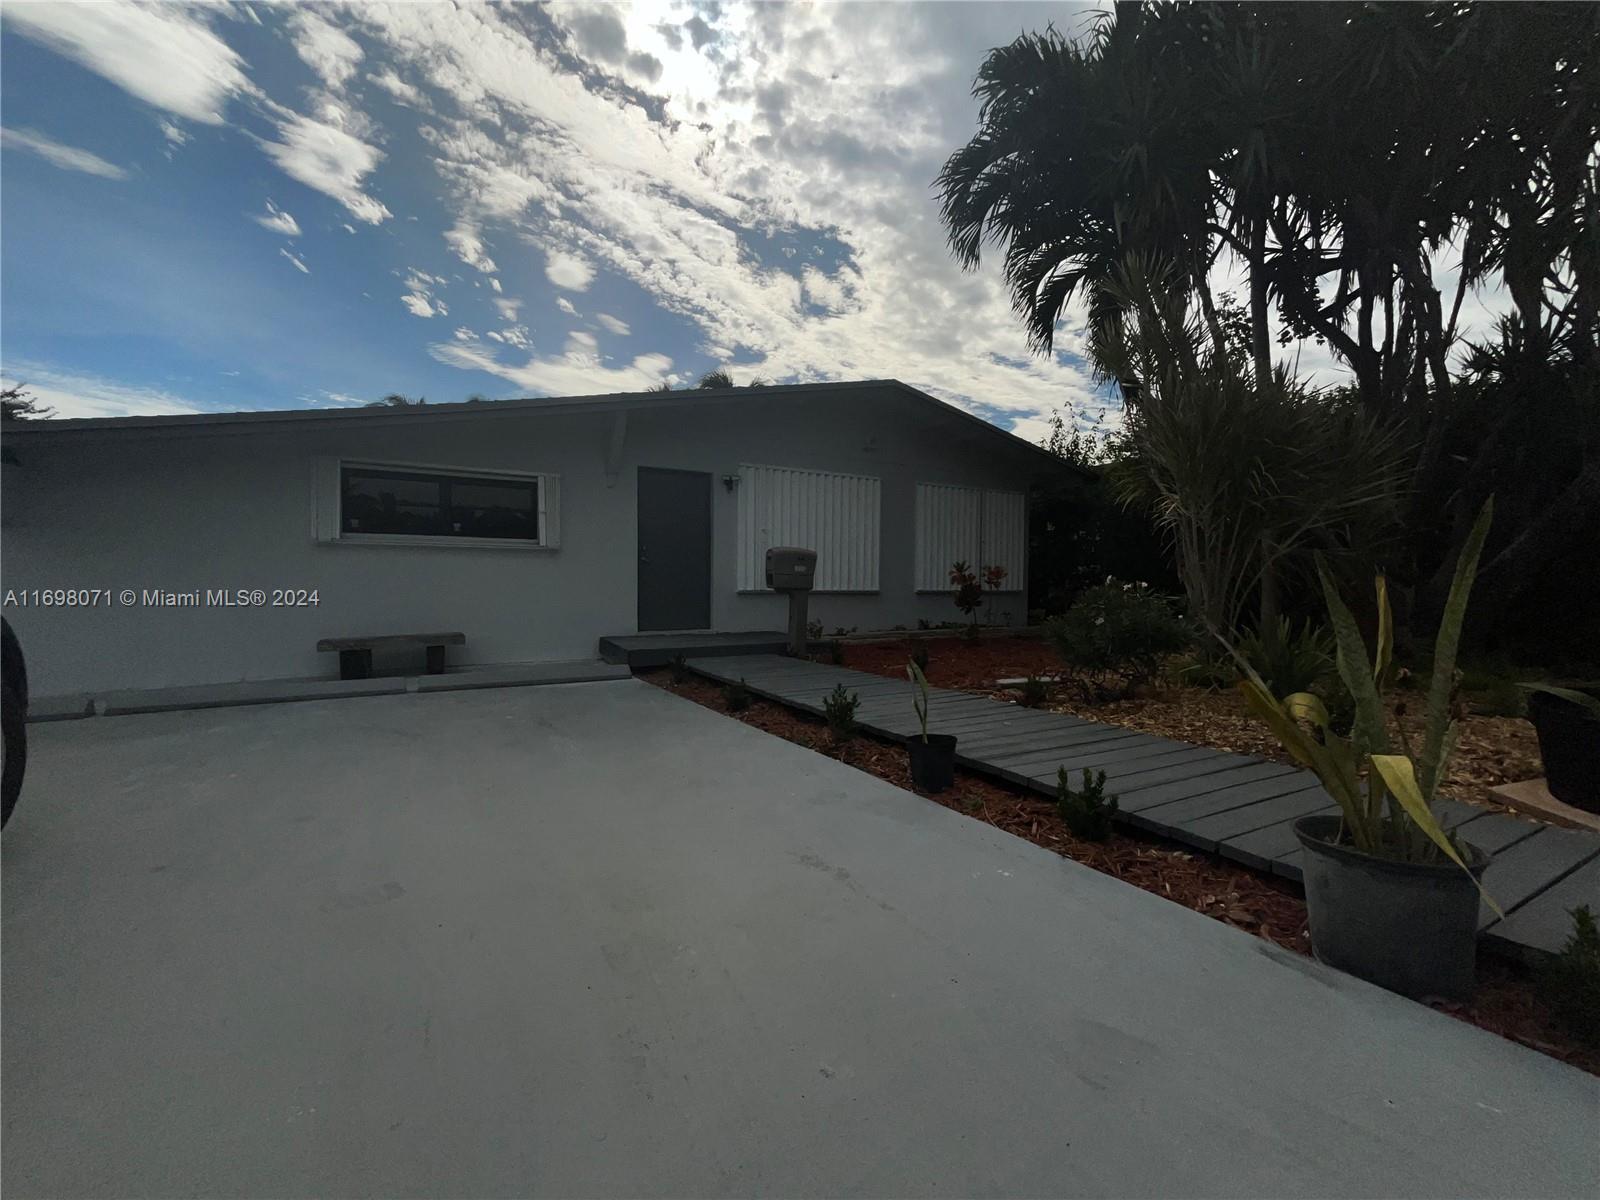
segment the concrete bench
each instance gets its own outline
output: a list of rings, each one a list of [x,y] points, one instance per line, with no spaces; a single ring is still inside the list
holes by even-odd
[[[370,678],[372,668],[372,651],[376,648],[386,648],[405,645],[423,645],[426,649],[426,669],[428,674],[442,674],[444,670],[445,650],[446,645],[465,645],[465,634],[458,632],[385,635],[371,637],[327,638],[317,641],[318,652],[339,652],[341,680]]]

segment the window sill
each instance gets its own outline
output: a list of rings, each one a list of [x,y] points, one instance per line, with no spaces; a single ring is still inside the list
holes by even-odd
[[[425,535],[342,534],[334,539],[321,539],[319,544],[335,546],[367,546],[462,549],[506,551],[556,551],[559,547],[526,540]]]

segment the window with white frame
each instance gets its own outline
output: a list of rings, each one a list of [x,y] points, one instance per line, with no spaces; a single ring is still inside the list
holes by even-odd
[[[823,592],[876,592],[879,588],[881,486],[876,477],[781,467],[741,464],[738,491],[738,590],[748,592],[765,590],[765,551],[773,546],[799,546],[815,550],[818,554],[814,588]]]
[[[558,477],[548,474],[500,471],[430,465],[339,460],[318,461],[317,532],[318,540],[354,543],[438,545],[472,545],[506,548],[552,548],[558,545]]]
[[[990,566],[1001,566],[1007,574],[1002,591],[1023,591],[1026,585],[1027,501],[1024,493],[925,483],[917,485],[916,506],[915,587],[920,592],[948,591],[951,564],[963,560],[977,573]]]

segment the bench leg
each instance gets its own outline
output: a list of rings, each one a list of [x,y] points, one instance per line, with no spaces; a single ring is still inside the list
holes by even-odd
[[[345,680],[370,678],[372,668],[371,649],[348,649],[339,651],[340,667],[340,679]]]
[[[426,670],[428,674],[435,675],[444,673],[445,661],[445,645],[428,645],[426,649]]]

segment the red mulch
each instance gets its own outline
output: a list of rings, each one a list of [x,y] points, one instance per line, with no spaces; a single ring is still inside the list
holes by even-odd
[[[1239,694],[1231,689],[1208,689],[1167,682],[1132,699],[1090,703],[1068,687],[1055,687],[1047,708],[1196,744],[1288,763],[1292,761],[1262,723],[1247,711]],[[954,637],[877,643],[844,643],[844,666],[900,679],[917,645],[929,653],[927,675],[931,685],[1015,698],[1014,692],[996,687],[1000,678],[1055,677],[1062,665],[1048,644],[1036,637],[1005,638],[971,643]],[[1468,714],[1459,719],[1460,738],[1438,796],[1502,810],[1489,791],[1500,784],[1538,778],[1543,769],[1532,724],[1520,718]],[[1415,742],[1421,739],[1422,697],[1409,696],[1411,712],[1403,719]]]
[[[1049,799],[957,768],[955,785],[947,794],[923,797],[1298,953],[1310,953],[1305,906],[1299,886],[1151,836],[1119,829],[1104,843],[1085,842],[1070,835]],[[1585,1047],[1566,1032],[1537,992],[1525,966],[1480,955],[1478,992],[1468,1006],[1435,1004],[1439,1010],[1600,1076],[1600,1047]],[[698,676],[674,683],[669,669],[639,674],[649,683],[912,791],[904,747],[864,735],[837,746],[823,721],[754,696],[744,712],[727,712],[721,686]],[[948,643],[1003,664],[1015,663],[1040,643]],[[860,644],[847,647],[847,665],[871,671],[868,661],[905,663],[905,644],[889,648]],[[941,686],[961,686],[955,680],[972,677],[980,668],[948,654],[945,680],[933,675],[940,659],[930,661],[930,681]],[[1001,678],[1012,673],[1011,666],[1002,667]]]

